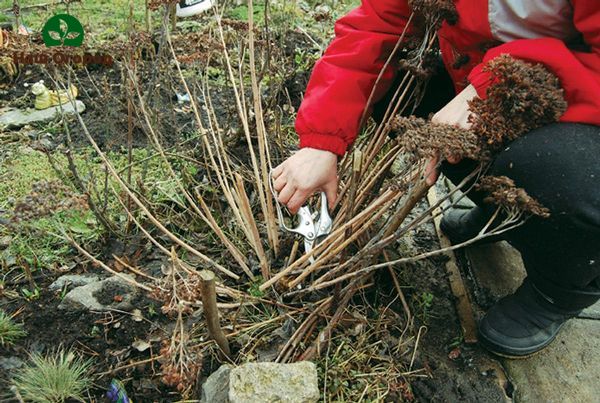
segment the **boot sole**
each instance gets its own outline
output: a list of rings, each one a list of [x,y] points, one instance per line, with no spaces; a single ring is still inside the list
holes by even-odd
[[[531,357],[537,354],[548,347],[556,338],[558,334],[564,325],[563,322],[551,338],[539,346],[536,346],[532,351],[516,352],[511,352],[512,348],[505,346],[500,345],[490,341],[479,331],[479,344],[491,353],[504,358],[513,359],[526,359]]]

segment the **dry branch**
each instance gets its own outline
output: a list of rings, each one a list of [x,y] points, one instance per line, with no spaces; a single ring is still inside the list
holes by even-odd
[[[201,270],[199,274],[201,281],[200,285],[201,289],[201,295],[203,306],[203,310],[207,325],[210,338],[214,340],[220,348],[223,353],[227,358],[231,357],[231,352],[228,341],[220,326],[219,315],[217,305],[215,285],[215,275],[212,271],[206,270]]]

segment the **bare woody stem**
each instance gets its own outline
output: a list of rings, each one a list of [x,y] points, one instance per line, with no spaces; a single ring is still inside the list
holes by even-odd
[[[201,297],[203,305],[204,313],[208,329],[209,337],[215,341],[227,358],[230,358],[231,353],[228,341],[220,326],[219,315],[217,305],[215,283],[215,274],[209,270],[202,270],[199,274],[201,281],[200,285],[201,289]]]

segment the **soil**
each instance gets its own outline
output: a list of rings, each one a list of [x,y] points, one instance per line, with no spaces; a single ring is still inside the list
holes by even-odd
[[[38,282],[41,291],[39,299],[29,302],[22,301],[9,303],[4,302],[2,308],[9,312],[20,312],[16,319],[23,324],[28,336],[14,348],[0,348],[0,357],[17,357],[26,362],[29,354],[35,352],[44,354],[60,347],[71,347],[84,355],[93,359],[93,373],[106,373],[117,367],[148,359],[152,354],[156,355],[160,347],[157,341],[166,337],[165,330],[170,322],[160,314],[157,318],[134,321],[129,313],[113,312],[100,313],[95,312],[59,310],[60,293],[54,294],[48,290],[48,286],[53,280],[52,276]],[[152,374],[159,372],[159,364],[153,363],[136,365],[113,374],[117,379],[128,381],[128,395],[135,401],[161,401],[172,393],[170,389],[161,384],[160,380],[152,380]],[[103,397],[111,381],[112,374],[105,374],[94,386],[90,393],[90,401],[104,401]],[[137,300],[134,304],[147,317],[149,308],[158,304],[145,297]],[[131,346],[135,340],[155,340],[150,349],[140,352]],[[0,368],[0,391],[8,391],[9,373]],[[6,399],[5,393],[0,393],[0,400]]]
[[[0,348],[0,357],[17,357],[25,361],[31,352],[48,352],[60,346],[71,347],[94,360],[94,374],[103,374],[90,392],[90,401],[101,401],[112,377],[126,382],[128,395],[135,401],[152,402],[175,401],[178,395],[170,388],[163,385],[160,379],[160,364],[156,361],[143,363],[160,350],[160,340],[168,337],[173,321],[160,313],[159,303],[146,297],[137,298],[133,305],[143,313],[144,319],[136,323],[128,312],[91,313],[59,310],[60,292],[54,293],[48,291],[48,285],[59,275],[49,274],[36,279],[41,292],[39,299],[30,302],[2,299],[2,308],[10,313],[19,312],[17,320],[24,324],[28,337],[14,348]],[[438,257],[409,264],[397,270],[402,285],[410,285],[406,290],[406,297],[415,316],[414,330],[421,328],[422,333],[413,368],[425,368],[423,376],[412,378],[410,383],[412,392],[404,395],[405,400],[422,402],[437,401],[496,402],[505,401],[505,392],[499,385],[498,373],[489,369],[489,355],[478,346],[466,346],[461,339],[461,331],[444,267],[445,258]],[[437,241],[432,225],[423,225],[410,236],[411,253],[438,248]],[[433,295],[431,306],[424,315],[419,301],[424,292]],[[392,282],[384,270],[377,277],[383,294]],[[203,377],[208,375],[219,366],[208,357],[203,367]],[[131,346],[137,340],[150,342],[151,348],[141,352]],[[0,390],[7,390],[9,373],[0,369]],[[114,295],[124,290],[116,289],[98,297],[105,302],[112,302]],[[403,308],[397,303],[390,308],[401,314]],[[127,365],[131,367],[109,372]],[[378,304],[387,304],[382,299]]]
[[[454,303],[454,297],[451,292],[444,265],[445,257],[436,257],[407,265],[402,271],[401,282],[411,286],[406,296],[412,303],[413,314],[419,312],[416,302],[422,293],[432,293],[433,302],[427,318],[417,316],[415,327],[426,326],[418,351],[414,368],[426,368],[428,376],[423,378],[416,378],[411,384],[416,401],[430,402],[503,402],[512,397],[511,384],[501,387],[504,377],[494,368],[490,368],[491,355],[477,345],[468,345],[463,342],[461,329]],[[417,229],[411,238],[417,253],[440,248],[433,225],[427,224]]]

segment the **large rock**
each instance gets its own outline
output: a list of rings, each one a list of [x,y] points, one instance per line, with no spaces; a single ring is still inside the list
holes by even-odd
[[[64,275],[55,280],[49,287],[50,291],[55,291],[62,290],[65,286],[70,288],[83,286],[92,283],[100,281],[99,277],[95,275],[76,275]]]
[[[202,392],[201,401],[208,403],[228,403],[229,401],[228,395],[229,389],[229,379],[232,366],[227,364],[223,365],[208,378],[202,387]]]
[[[6,108],[0,111],[0,127],[4,127],[10,129],[19,128],[31,123],[44,122],[49,121],[59,116],[63,113],[69,115],[75,114],[75,109],[71,103],[62,104],[62,112],[61,110],[61,106],[56,106],[41,110],[37,110],[32,108],[22,109],[10,108]],[[78,112],[81,113],[85,110],[85,104],[79,100],[75,100],[76,106]]]
[[[133,309],[133,301],[138,293],[138,289],[119,276],[114,276],[101,281],[97,281],[75,288],[68,293],[59,305],[59,309],[105,311],[113,309],[120,310],[129,311]]]
[[[262,402],[267,403],[311,403],[319,401],[319,392],[316,365],[311,362],[306,361],[290,364],[281,364],[266,362],[245,364],[234,369],[224,366],[210,376],[203,386],[202,391],[202,402],[233,403]]]

